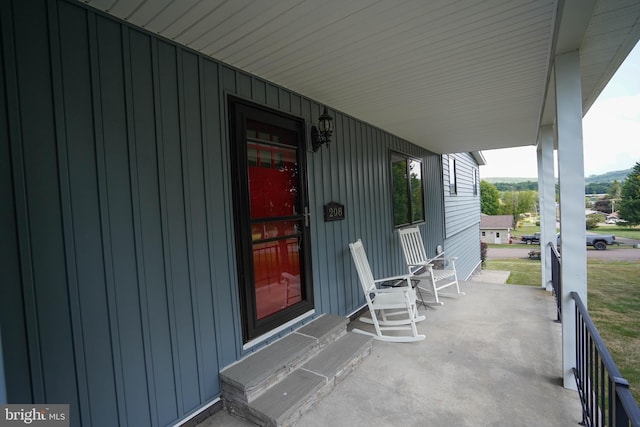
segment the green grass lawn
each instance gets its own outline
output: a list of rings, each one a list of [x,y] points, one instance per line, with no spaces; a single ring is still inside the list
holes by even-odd
[[[640,400],[640,264],[635,262],[603,260],[588,260],[587,270],[588,290],[588,308],[591,316],[622,374],[631,383],[630,387],[637,401]],[[486,261],[485,269],[512,271],[508,283],[520,285],[541,286],[540,262],[526,259],[491,259]]]

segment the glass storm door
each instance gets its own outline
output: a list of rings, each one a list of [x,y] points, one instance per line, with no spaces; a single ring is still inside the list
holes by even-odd
[[[239,285],[242,303],[244,342],[248,341],[300,315],[313,307],[309,255],[308,210],[304,174],[305,166],[304,122],[239,101],[232,101],[230,107],[232,138],[232,153],[234,157],[234,199]]]

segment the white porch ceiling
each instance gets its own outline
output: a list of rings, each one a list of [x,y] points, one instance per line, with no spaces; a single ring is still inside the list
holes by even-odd
[[[583,112],[587,110],[640,37],[640,3],[636,0],[485,0],[479,1],[363,0],[85,0],[92,6],[166,38],[275,83],[377,126],[437,153],[474,151],[536,144],[539,125],[552,122],[553,112],[548,86],[553,55],[580,48],[583,77]]]

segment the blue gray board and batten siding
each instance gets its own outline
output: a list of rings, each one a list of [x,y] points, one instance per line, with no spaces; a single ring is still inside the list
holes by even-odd
[[[478,164],[470,153],[457,153],[448,155],[454,157],[456,161],[456,174],[457,192],[452,195],[449,189],[449,162],[443,160],[445,224],[445,251],[447,255],[457,256],[456,267],[460,279],[466,279],[479,267],[480,259],[480,250],[479,227],[481,214],[479,199],[480,195],[479,182],[479,176],[477,182],[476,194],[474,194],[473,181],[473,176],[478,170]]]
[[[168,425],[220,396],[218,370],[243,356],[236,272],[226,108],[229,94],[303,118],[308,126],[316,121],[322,105],[68,0],[1,2],[0,99],[0,195],[2,294],[0,301],[0,323],[7,398],[11,402],[71,403],[73,426]],[[312,234],[312,257],[316,312],[346,315],[363,306],[363,298],[346,244],[362,237],[376,276],[399,274],[405,270],[397,237],[392,228],[389,165],[390,149],[423,159],[427,223],[421,225],[428,249],[445,241],[442,158],[341,112],[332,111],[336,129],[331,147],[307,155]],[[322,206],[333,200],[346,206],[345,221],[323,222]],[[455,250],[454,236],[447,238],[447,249]]]

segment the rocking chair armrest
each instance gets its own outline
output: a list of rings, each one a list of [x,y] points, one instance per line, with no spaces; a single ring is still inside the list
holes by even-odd
[[[376,289],[375,292],[376,294],[397,293],[401,292],[404,293],[414,290],[410,287],[406,286],[401,286],[403,287],[398,287],[380,288]]]
[[[398,276],[385,277],[381,279],[374,279],[373,283],[378,284],[378,283],[391,282],[397,282],[406,281],[409,285],[410,283],[409,279],[411,276],[411,274],[402,274]],[[396,287],[400,286],[399,283],[392,287]],[[387,288],[383,285],[382,284],[383,288],[377,288],[379,289],[383,289]]]
[[[418,270],[424,267],[425,268],[433,267],[435,265],[429,261],[427,261],[419,264],[410,264],[406,265],[410,268],[411,268],[415,267]]]
[[[429,263],[427,262],[428,263],[424,263],[417,265],[408,265],[409,270],[412,277],[417,277],[430,274],[434,267],[434,264]]]
[[[374,279],[373,283],[377,283],[384,282],[398,280],[407,280],[413,275],[409,274],[404,274],[402,275],[394,276],[378,279]]]

